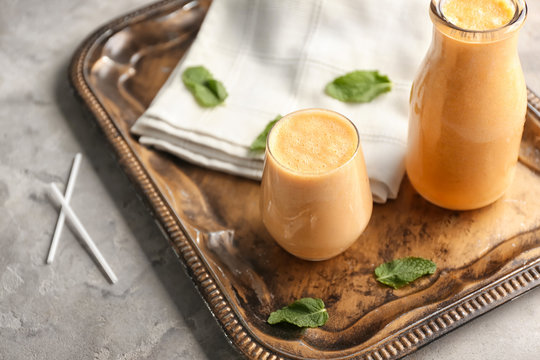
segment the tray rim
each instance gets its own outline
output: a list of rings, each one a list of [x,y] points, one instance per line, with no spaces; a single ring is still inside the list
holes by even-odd
[[[78,47],[72,57],[68,71],[68,77],[75,94],[90,111],[113,149],[122,168],[137,188],[144,194],[144,198],[164,235],[171,244],[174,250],[209,310],[222,329],[229,343],[249,359],[286,359],[289,355],[275,350],[262,342],[244,325],[242,320],[234,310],[235,306],[229,302],[227,294],[219,287],[220,283],[187,235],[180,221],[134,151],[130,146],[110,115],[86,81],[85,74],[85,66],[87,58],[95,44],[104,36],[109,36],[136,21],[140,16],[149,17],[158,12],[165,11],[170,7],[176,11],[193,0],[161,0],[133,11],[109,21],[90,34]],[[473,319],[511,300],[540,285],[540,258],[521,266],[510,273],[439,310],[426,318],[410,325],[388,338],[346,357],[369,360],[378,359],[399,359]],[[540,111],[540,98],[528,89],[529,105]]]

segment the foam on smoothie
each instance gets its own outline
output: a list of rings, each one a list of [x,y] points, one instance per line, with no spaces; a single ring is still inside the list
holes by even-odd
[[[449,22],[463,29],[481,31],[496,29],[508,24],[513,18],[515,11],[515,6],[511,0],[445,0],[442,5],[442,12]]]
[[[319,174],[337,168],[348,161],[354,154],[358,145],[358,138],[354,126],[345,118],[335,112],[318,110],[291,114],[277,123],[269,139],[269,145],[271,153],[280,164],[289,169],[302,174]]]

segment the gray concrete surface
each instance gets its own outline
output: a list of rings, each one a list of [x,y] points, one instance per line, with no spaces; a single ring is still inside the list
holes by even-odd
[[[66,71],[71,54],[83,38],[101,24],[116,16],[145,4],[143,0],[68,0],[30,1],[0,0],[0,359],[234,359],[240,357],[228,343],[145,208],[137,198],[130,183],[118,167],[100,131],[83,113],[79,104],[70,93]],[[409,357],[414,360],[511,359],[540,359],[540,290],[537,289],[436,341]],[[75,152],[83,152],[84,158],[72,202],[73,207],[121,280],[115,285],[110,286],[69,229],[64,230],[55,262],[51,265],[44,265],[57,214],[44,192],[50,182],[65,183]],[[529,25],[523,35],[529,42],[520,48],[529,84],[540,91],[540,25],[540,4],[536,1],[531,6]]]

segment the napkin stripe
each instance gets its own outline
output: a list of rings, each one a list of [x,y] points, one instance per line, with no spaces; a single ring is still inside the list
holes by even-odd
[[[310,19],[309,31],[305,41],[303,49],[302,49],[298,67],[296,71],[296,76],[294,80],[294,84],[296,84],[293,95],[290,101],[291,105],[286,108],[293,109],[298,108],[298,95],[303,83],[304,78],[306,70],[306,65],[309,60],[309,55],[308,50],[312,42],[315,31],[319,27],[320,14],[322,6],[322,0],[317,0],[317,1],[313,8]]]
[[[247,19],[248,19],[244,31],[242,32],[243,36],[240,48],[237,52],[232,69],[227,75],[224,80],[225,84],[232,84],[232,86],[236,85],[242,68],[242,64],[246,61],[247,48],[253,38],[253,29],[255,26],[255,21],[256,17],[254,15],[259,5],[260,0],[252,0],[248,2]],[[205,109],[201,117],[201,122],[211,114],[212,109]],[[200,32],[204,32],[202,28]]]

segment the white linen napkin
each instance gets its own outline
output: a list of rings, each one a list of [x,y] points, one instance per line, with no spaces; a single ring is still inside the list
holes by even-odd
[[[150,106],[130,130],[140,136],[140,142],[167,151],[195,164],[254,179],[260,179],[263,166],[263,154],[255,155],[249,151],[249,146],[266,125],[279,114],[283,115],[302,108],[326,108],[343,114],[354,122],[359,131],[374,199],[378,203],[396,197],[404,171],[408,117],[408,99],[411,83],[431,39],[431,23],[428,16],[429,0],[214,0],[195,41],[186,55],[179,63]],[[336,77],[354,70],[377,70],[389,76],[394,85],[392,91],[364,104],[345,104],[324,94],[325,85]],[[224,104],[208,110],[200,107],[183,84],[181,76],[185,68],[202,64],[219,80],[223,82],[229,94]]]

